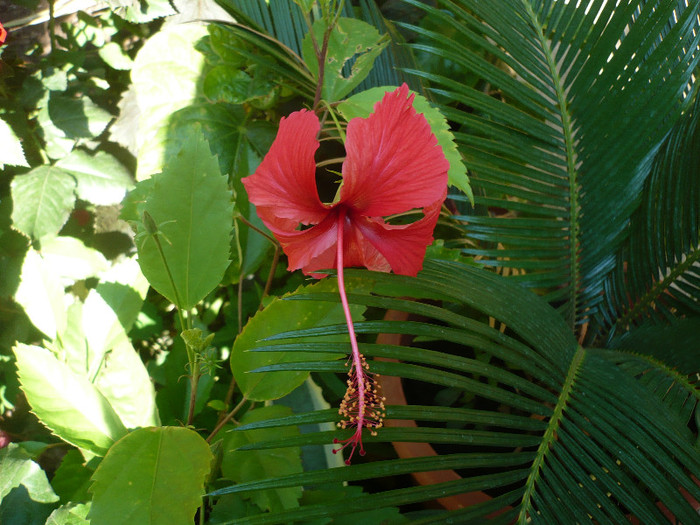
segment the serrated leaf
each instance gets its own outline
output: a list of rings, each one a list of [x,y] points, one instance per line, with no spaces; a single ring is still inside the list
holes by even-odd
[[[300,435],[296,427],[287,426],[279,428],[267,428],[243,431],[227,432],[223,447],[222,475],[226,478],[238,483],[263,479],[273,476],[283,476],[302,472],[301,447],[288,447],[271,450],[236,450],[241,446],[251,443]],[[278,489],[273,489],[256,493],[251,497],[254,503],[266,512],[299,507],[298,501],[302,494],[302,487],[289,487]],[[241,420],[241,425],[259,421],[292,415],[291,409],[281,405],[270,405],[247,412]]]
[[[116,443],[102,461],[94,475],[91,490],[94,496],[89,516],[91,522],[103,525],[121,525],[125,523],[137,523],[141,525],[191,525],[204,493],[204,482],[209,472],[212,456],[208,444],[194,431],[180,427],[139,428]]]
[[[438,109],[430,105],[427,99],[420,94],[410,91],[415,96],[413,106],[417,112],[424,115],[430,126],[450,165],[448,172],[448,184],[464,192],[473,204],[473,194],[470,186],[466,168],[463,162],[446,119]],[[373,111],[375,104],[380,101],[386,92],[395,90],[394,86],[382,86],[373,88],[354,95],[338,105],[338,109],[346,120],[354,118],[367,118]]]
[[[20,344],[14,347],[20,383],[32,410],[45,426],[64,441],[88,450],[97,455],[104,455],[115,441],[126,434],[126,430],[118,416],[105,397],[84,377],[75,374],[65,364],[58,361],[50,351],[39,347]]]
[[[15,295],[15,301],[23,307],[32,324],[51,339],[55,339],[58,333],[62,333],[65,329],[67,321],[66,309],[64,305],[64,291],[58,275],[54,273],[53,268],[46,263],[38,252],[30,248],[26,255],[22,267],[19,286]]]
[[[160,233],[149,233],[151,226],[142,222],[138,223],[138,234],[141,238],[137,242],[140,265],[145,276],[156,290],[182,309],[192,308],[219,284],[229,263],[229,249],[233,225],[233,211],[232,196],[227,184],[227,178],[221,175],[216,157],[210,153],[209,146],[198,126],[176,155],[170,159],[162,172],[153,178],[153,185],[145,203],[139,209],[141,213],[148,212]],[[167,263],[167,270],[156,242],[157,238]]]
[[[21,142],[7,122],[0,118],[0,144],[4,145],[0,151],[0,169],[6,165],[10,165],[28,167],[29,165],[26,160]]]
[[[11,182],[11,192],[13,204],[12,219],[15,228],[36,240],[48,235],[56,235],[66,222],[75,202],[75,181],[68,172],[57,167],[42,165],[25,174],[17,176]]]
[[[386,35],[382,36],[372,25],[357,19],[345,18],[339,18],[337,24],[333,29],[329,39],[323,79],[322,98],[328,102],[335,102],[340,100],[348,94],[365,79],[372,69],[375,60],[388,44],[389,39]],[[319,65],[310,34],[307,34],[302,43],[302,52],[304,60],[314,77],[318,78]],[[324,20],[318,20],[313,24],[312,31],[320,48],[326,27]],[[344,70],[346,66],[350,67],[349,75],[345,77]]]
[[[58,501],[58,497],[51,487],[45,473],[38,464],[34,462],[22,448],[12,442],[6,447],[0,450],[0,502],[14,489],[22,485],[33,501],[44,503],[50,503]]]
[[[50,514],[46,522],[46,525],[91,525],[87,517],[90,507],[90,503],[89,502],[85,504],[79,504],[71,503],[60,507]]]
[[[284,300],[289,295],[275,299],[249,321],[235,341],[231,354],[231,368],[239,386],[248,399],[259,401],[277,399],[289,393],[303,383],[310,374],[305,371],[288,371],[268,373],[253,373],[255,369],[272,364],[294,361],[315,360],[338,360],[338,354],[311,354],[300,352],[256,352],[252,350],[267,337],[283,331],[343,323],[345,320],[339,298],[337,303],[318,301],[296,301]],[[333,279],[327,279],[318,283],[298,289],[294,294],[302,294],[327,291],[337,291],[337,282]],[[362,312],[362,307],[351,306],[354,318],[358,318]],[[343,336],[334,338],[341,344],[346,344],[347,338]]]
[[[56,166],[61,168],[72,175],[77,181],[77,194],[81,199],[97,205],[111,205],[120,203],[129,189],[134,185],[132,177],[128,170],[113,156],[100,150],[93,156],[81,150],[75,150],[65,157],[56,162]]]

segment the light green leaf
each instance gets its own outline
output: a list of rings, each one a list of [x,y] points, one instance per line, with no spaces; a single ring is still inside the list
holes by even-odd
[[[116,264],[109,270],[100,276],[100,281],[96,288],[90,291],[85,301],[82,318],[83,331],[90,347],[93,352],[101,354],[110,349],[118,338],[130,330],[139,314],[148,289],[148,282],[141,272],[139,265],[134,259],[126,259]]]
[[[301,453],[300,447],[288,447],[270,450],[236,450],[246,444],[300,435],[297,427],[287,426],[278,428],[268,428],[228,432],[224,441],[223,450],[222,473],[224,477],[238,483],[268,478],[272,476],[283,476],[302,472]],[[288,487],[279,489],[273,489],[256,493],[252,497],[253,502],[266,512],[299,507],[298,501],[302,494],[302,487]],[[281,405],[272,405],[263,407],[247,412],[240,422],[244,424],[292,415],[291,409]]]
[[[367,77],[371,70],[375,60],[387,45],[389,41],[388,35],[382,36],[372,25],[357,19],[340,18],[330,35],[324,71],[322,94],[323,99],[329,102],[335,102],[340,100],[348,94]],[[311,34],[307,34],[302,43],[302,52],[304,60],[314,77],[318,79],[318,61],[311,38]],[[324,20],[318,20],[313,24],[312,31],[320,48],[326,27]],[[348,77],[344,75],[343,68],[354,58]]]
[[[32,323],[50,339],[55,339],[57,335],[65,330],[67,319],[66,309],[64,305],[64,291],[58,275],[54,273],[53,268],[35,250],[30,249],[25,256],[19,286],[15,295],[15,301],[22,306]]]
[[[56,235],[66,222],[75,202],[75,182],[69,173],[62,169],[46,165],[42,165],[25,174],[17,176],[11,181],[11,192],[13,204],[12,219],[15,228],[36,240],[48,235]]]
[[[338,360],[338,354],[327,354],[296,352],[258,352],[252,351],[265,338],[284,331],[342,323],[346,321],[339,298],[336,304],[330,302],[285,300],[285,296],[273,300],[265,309],[257,313],[248,323],[235,341],[231,354],[231,369],[241,390],[250,400],[263,401],[277,399],[289,393],[303,383],[310,374],[306,371],[293,371],[254,373],[255,369],[268,365],[293,361],[316,360]],[[337,281],[330,278],[315,284],[298,289],[294,294],[303,294],[317,292],[337,292]],[[359,318],[363,311],[361,307],[352,306],[351,310],[355,319]],[[349,346],[347,336],[336,336],[339,345]]]
[[[191,525],[204,493],[204,482],[209,472],[212,455],[206,442],[194,431],[181,427],[139,428],[116,443],[102,461],[94,475],[91,490],[94,496],[89,516],[92,523],[103,525],[121,525],[125,523],[137,523],[141,525]]]
[[[133,61],[129,55],[124,52],[120,45],[116,42],[109,42],[98,49],[98,53],[103,60],[111,67],[118,70],[130,70],[133,64]]]
[[[14,347],[20,383],[33,412],[52,432],[65,441],[102,456],[116,440],[127,433],[118,416],[105,397],[84,377],[75,374],[65,364],[60,362],[47,350],[39,347],[18,344]]]
[[[99,251],[85,246],[82,241],[74,237],[60,236],[42,240],[42,256],[45,262],[57,275],[71,283],[79,280],[96,276],[105,271],[109,268],[109,263]]]
[[[132,80],[140,113],[139,117],[136,144],[138,165],[136,178],[140,180],[160,171],[165,160],[162,154],[165,149],[158,149],[162,155],[155,155],[152,148],[157,148],[160,142],[158,135],[167,124],[175,111],[191,104],[197,96],[197,86],[204,63],[204,56],[195,49],[196,42],[208,33],[203,25],[184,24],[166,27],[159,31],[146,42],[137,55],[131,73]],[[133,123],[126,124],[133,130]]]
[[[131,428],[161,425],[155,400],[155,391],[149,375],[139,355],[135,350],[126,335],[122,332],[122,336],[115,344],[110,347],[110,351],[104,355],[104,361],[99,371],[95,385],[110,403],[126,427]]]
[[[140,265],[145,276],[156,290],[182,309],[192,308],[219,284],[229,263],[229,250],[233,225],[233,211],[232,196],[227,184],[227,178],[221,175],[216,157],[212,155],[200,128],[196,127],[179,152],[169,160],[163,172],[154,177],[153,187],[144,205],[138,208],[141,213],[148,212],[160,233],[151,233],[152,225],[138,223],[138,234],[141,238],[137,242]],[[155,240],[157,239],[167,262],[167,269]]]
[[[93,157],[81,150],[75,150],[67,156],[57,161],[56,166],[61,168],[75,177],[77,181],[77,195],[82,199],[97,205],[111,205],[121,203],[127,191],[133,187],[133,180],[128,170],[113,156],[103,151],[98,151]]]
[[[44,503],[50,503],[58,501],[58,497],[54,492],[49,483],[45,473],[38,464],[34,462],[22,448],[12,442],[6,447],[0,450],[0,502],[14,489],[22,486],[33,501]]]
[[[470,186],[466,168],[446,119],[438,109],[430,105],[427,99],[421,95],[411,91],[410,93],[415,96],[413,104],[416,111],[424,115],[438,141],[450,165],[448,172],[448,184],[464,192],[473,204],[473,194]],[[373,111],[375,104],[381,100],[386,92],[395,90],[394,86],[382,86],[373,88],[354,95],[338,105],[338,109],[346,120],[354,118],[367,118]]]
[[[46,522],[46,525],[90,525],[90,522],[87,518],[90,508],[90,503],[81,504],[69,503],[71,504],[64,505],[55,510],[49,517]]]
[[[92,138],[97,137],[107,126],[112,119],[112,115],[104,109],[98,106],[86,95],[78,99],[54,94],[49,98],[48,105],[49,116],[53,124],[65,133],[69,139]]]
[[[0,144],[4,145],[0,151],[0,169],[7,165],[21,166],[28,167],[29,165],[26,160],[21,142],[7,122],[0,118]]]

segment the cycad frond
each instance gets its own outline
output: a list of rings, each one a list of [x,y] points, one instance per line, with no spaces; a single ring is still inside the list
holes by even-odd
[[[430,262],[417,278],[362,272],[348,272],[361,277],[363,290],[349,294],[350,301],[365,306],[396,309],[417,316],[415,320],[358,322],[355,329],[365,337],[385,333],[409,334],[422,344],[361,344],[375,373],[414,382],[422,392],[443,388],[455,389],[471,400],[461,406],[388,405],[387,420],[413,419],[417,426],[388,426],[365,440],[371,456],[373,443],[426,443],[442,448],[442,454],[408,459],[391,459],[236,485],[215,492],[221,494],[293,486],[312,486],[341,481],[359,481],[397,474],[453,470],[459,475],[439,484],[382,491],[341,502],[329,501],[279,513],[251,517],[240,523],[286,523],[344,514],[352,504],[367,509],[406,505],[479,491],[482,502],[467,509],[439,513],[424,521],[481,519],[500,511],[498,520],[540,523],[573,523],[587,515],[601,523],[619,523],[634,515],[646,524],[664,521],[658,502],[680,519],[691,523],[695,513],[681,491],[699,499],[700,489],[691,477],[700,475],[700,461],[688,426],[688,409],[668,411],[658,394],[673,374],[619,352],[585,349],[578,345],[560,316],[538,297],[513,282],[482,269],[446,262]],[[342,356],[348,349],[333,336],[345,333],[344,324],[281,333],[257,343],[250,351],[335,352]],[[335,432],[318,432],[246,446],[266,449],[330,442]],[[322,373],[345,371],[344,362],[303,362],[273,364],[258,371],[309,370]],[[267,427],[336,421],[337,413],[324,411],[255,423]],[[693,407],[697,395],[688,382],[671,393],[676,398],[682,394]],[[292,295],[287,300],[337,300],[332,293]],[[430,304],[401,299],[396,295],[412,295],[433,299]],[[490,326],[489,317],[507,324],[506,334]],[[375,291],[366,292],[371,282]]]
[[[459,44],[444,41],[440,34],[411,26],[422,38],[418,49],[448,59],[481,78],[485,91],[435,73],[416,71],[412,72],[430,83],[431,89],[453,103],[443,111],[460,129],[456,136],[473,180],[477,204],[485,208],[508,210],[517,216],[504,219],[465,213],[465,235],[472,243],[464,252],[484,258],[484,263],[527,270],[516,279],[539,291],[561,310],[571,327],[584,322],[599,303],[605,277],[614,269],[616,250],[624,238],[652,160],[660,144],[685,107],[699,57],[698,2],[682,2],[627,0],[615,3],[592,0],[577,3],[507,0],[496,9],[492,3],[473,0],[439,1],[440,9],[424,6],[425,10],[459,35]]]

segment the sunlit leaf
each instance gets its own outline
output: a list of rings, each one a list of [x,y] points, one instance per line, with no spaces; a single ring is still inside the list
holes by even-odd
[[[154,177],[152,188],[140,210],[149,215],[159,233],[149,231],[153,226],[139,221],[138,230],[141,239],[137,241],[140,266],[145,276],[156,290],[182,309],[192,308],[219,284],[228,265],[231,236],[233,228],[233,212],[232,195],[228,187],[227,178],[220,173],[217,159],[210,152],[209,146],[202,134],[201,129],[197,129],[182,146],[181,150],[168,160],[163,172]]]
[[[93,501],[89,516],[91,522],[103,525],[121,525],[125,523],[138,523],[144,525],[191,525],[204,492],[204,481],[209,472],[212,455],[206,442],[195,431],[180,427],[161,427],[157,428],[143,428],[132,432],[116,443],[109,451],[94,474],[92,487]]]
[[[36,168],[28,173],[17,176],[11,181],[11,192],[13,204],[12,219],[15,228],[36,240],[48,235],[56,235],[67,220],[75,201],[75,181],[67,171],[56,167],[45,165]]]
[[[119,417],[106,399],[89,380],[72,372],[65,364],[58,361],[51,352],[39,347],[17,344],[14,349],[20,381],[24,392],[33,411],[41,421],[46,426],[61,439],[99,455],[104,455],[114,442],[126,434],[126,430]]]

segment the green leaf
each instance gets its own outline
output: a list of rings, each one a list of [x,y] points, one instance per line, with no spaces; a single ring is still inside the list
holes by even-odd
[[[69,503],[71,504],[64,505],[55,510],[49,517],[46,522],[46,525],[90,525],[90,522],[87,518],[90,508],[90,503],[82,504]]]
[[[90,479],[95,470],[85,466],[86,460],[82,453],[76,449],[71,449],[66,453],[54,474],[51,481],[51,485],[60,498],[61,503],[76,502],[84,502],[89,500],[88,489],[90,483]]]
[[[365,79],[372,69],[375,60],[388,44],[389,40],[387,36],[383,36],[372,26],[360,20],[340,17],[330,35],[324,69],[322,93],[322,98],[330,103],[338,101],[347,95]],[[319,74],[319,68],[317,56],[309,32],[302,42],[302,52],[304,60],[316,79]],[[322,44],[326,27],[324,20],[317,20],[313,25],[312,30],[319,48]],[[346,64],[350,69],[349,75],[345,75]]]
[[[301,447],[289,447],[273,450],[236,450],[242,445],[278,438],[297,436],[300,432],[294,427],[272,429],[262,429],[228,432],[223,446],[222,476],[235,482],[239,483],[263,479],[275,475],[287,475],[302,472]],[[277,489],[273,489],[254,494],[252,498],[253,502],[264,511],[276,511],[298,507],[298,501],[302,494],[301,486]],[[241,420],[242,424],[291,415],[291,409],[281,405],[272,405],[263,407],[247,412]]]
[[[86,138],[90,139],[96,137],[102,133],[112,119],[112,115],[104,109],[98,106],[88,97],[74,98],[54,94],[49,98],[48,107],[50,120],[56,127],[64,132],[66,137],[72,139]]]
[[[121,203],[127,191],[133,187],[133,181],[130,173],[115,157],[103,151],[98,151],[93,157],[81,150],[75,150],[65,157],[57,161],[56,165],[72,175],[77,182],[77,194],[81,199],[97,205],[111,205]]]
[[[312,354],[280,352],[258,352],[252,351],[260,341],[281,331],[317,327],[344,322],[344,316],[339,297],[337,303],[317,301],[296,301],[288,300],[289,295],[275,299],[249,321],[235,341],[231,354],[231,368],[239,386],[246,397],[251,400],[262,401],[277,399],[289,393],[303,383],[309,375],[309,371],[290,371],[271,373],[254,373],[255,369],[273,364],[313,358],[320,360],[338,360],[338,354]],[[327,291],[337,291],[337,282],[330,278],[317,283],[298,289],[295,294],[303,295],[314,292]],[[332,338],[340,345],[349,347],[348,339],[345,335]],[[356,318],[362,314],[362,308],[352,307],[351,311]]]
[[[270,98],[274,96],[274,84],[251,76],[244,71],[233,69],[227,65],[213,67],[206,75],[203,84],[203,90],[206,97],[212,101],[236,104],[253,103],[264,106],[269,106]]]
[[[122,335],[116,342],[109,346],[109,350],[103,358],[103,362],[96,379],[95,385],[108,401],[126,427],[131,428],[160,425],[160,420],[155,400],[155,393],[154,386],[143,362],[126,335]]]
[[[94,496],[89,516],[92,523],[103,525],[121,525],[126,522],[147,525],[191,525],[204,493],[204,483],[209,473],[212,455],[206,442],[194,431],[180,427],[140,428],[114,444],[94,474],[91,490]]]
[[[119,417],[104,396],[85,378],[75,374],[65,364],[58,361],[49,351],[39,347],[25,345],[20,343],[14,347],[20,383],[33,412],[52,432],[65,441],[90,451],[97,455],[104,455],[115,441],[127,433]]]
[[[120,339],[124,333],[128,333],[137,319],[149,287],[146,279],[143,275],[136,260],[132,259],[124,259],[105,272],[100,275],[100,281],[97,286],[88,293],[82,315],[82,330],[92,351],[101,355],[112,347],[116,341]]]
[[[49,483],[45,473],[38,464],[34,462],[24,450],[13,442],[6,447],[0,450],[0,501],[4,500],[10,492],[20,487],[24,489],[32,501],[42,503],[52,503],[58,501],[58,497],[54,492]]]
[[[134,62],[129,55],[125,53],[121,46],[116,42],[109,42],[98,49],[98,53],[103,60],[111,67],[118,70],[130,70]]]
[[[4,168],[4,165],[10,165],[28,167],[29,165],[26,160],[21,142],[7,122],[0,118],[0,143],[4,145],[0,153],[0,169]]]
[[[182,309],[192,308],[219,284],[229,263],[229,250],[233,225],[233,212],[232,195],[227,185],[227,178],[221,175],[216,157],[212,156],[200,128],[183,145],[181,150],[166,165],[163,172],[154,177],[153,186],[145,204],[140,209],[141,213],[148,212],[160,233],[149,232],[150,225],[140,222],[138,226],[139,235],[143,238],[137,242],[140,265],[145,276],[156,290]],[[156,242],[157,238],[167,263],[166,267]]]
[[[46,264],[55,274],[63,279],[68,279],[74,282],[79,280],[97,276],[109,268],[109,263],[100,251],[88,247],[80,240],[74,237],[62,236],[42,240],[42,258]]]
[[[471,202],[473,202],[473,196],[466,169],[452,133],[446,119],[438,108],[431,105],[425,97],[417,93],[410,91],[414,96],[413,106],[417,112],[424,115],[430,126],[450,165],[448,172],[448,184],[460,190],[466,194]],[[372,88],[354,95],[338,105],[338,109],[346,120],[354,118],[367,118],[373,111],[375,104],[381,100],[386,93],[395,89],[392,85]]]
[[[125,128],[125,134],[133,134],[134,118],[138,119],[136,135],[137,173],[137,180],[141,180],[160,171],[166,158],[152,155],[153,141],[162,142],[158,135],[167,124],[175,111],[191,104],[197,98],[197,86],[204,64],[204,56],[195,49],[195,45],[199,39],[207,34],[205,26],[193,24],[167,26],[147,40],[136,56],[131,76],[139,114],[130,116],[131,120],[118,120],[114,126]]]
[[[36,240],[48,235],[56,235],[66,222],[75,202],[75,181],[67,171],[53,166],[42,165],[25,174],[17,176],[11,181],[11,194],[13,203],[12,220],[15,228]]]
[[[48,264],[36,250],[31,249],[27,251],[23,264],[19,287],[15,295],[15,301],[23,307],[27,315],[34,325],[51,339],[55,339],[58,333],[62,333],[66,329],[67,318],[66,309],[64,303],[64,292],[59,276],[54,273],[54,267]]]

